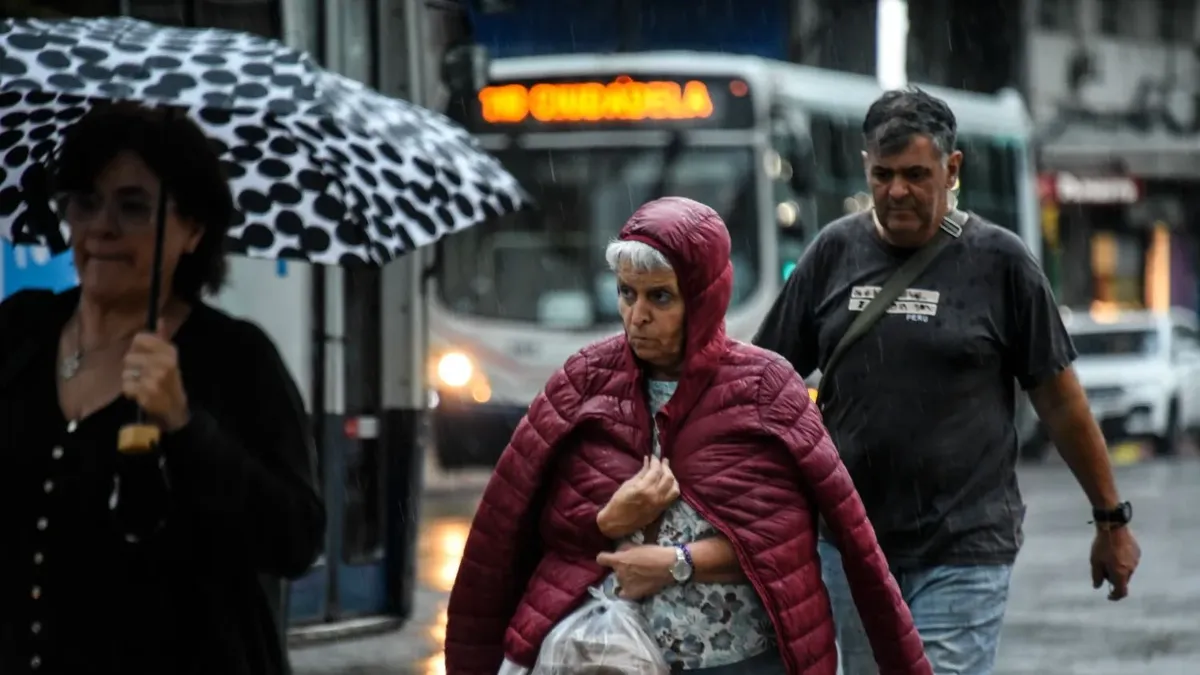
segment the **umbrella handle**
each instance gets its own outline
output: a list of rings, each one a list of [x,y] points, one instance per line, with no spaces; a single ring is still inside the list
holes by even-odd
[[[131,424],[123,426],[119,431],[118,440],[118,449],[122,454],[131,455],[140,455],[152,452],[158,447],[161,436],[161,430],[156,425],[144,424]]]

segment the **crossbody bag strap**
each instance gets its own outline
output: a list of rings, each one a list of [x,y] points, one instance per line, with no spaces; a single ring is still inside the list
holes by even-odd
[[[823,400],[830,374],[842,359],[849,348],[869,331],[872,326],[884,315],[891,306],[949,244],[961,236],[969,217],[965,212],[953,210],[946,216],[934,237],[909,258],[889,277],[880,290],[858,314],[836,345],[828,360],[822,368],[817,400],[819,405]]]

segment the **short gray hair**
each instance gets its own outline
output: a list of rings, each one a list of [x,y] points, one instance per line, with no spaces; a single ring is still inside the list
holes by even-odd
[[[862,130],[866,148],[881,157],[904,151],[914,136],[923,135],[929,138],[942,156],[943,163],[956,148],[957,136],[957,119],[946,102],[918,88],[888,91],[882,94],[869,108],[863,122]]]
[[[673,267],[664,255],[652,246],[639,241],[618,239],[609,243],[605,252],[605,257],[608,265],[613,272],[617,272],[626,267],[631,267],[634,271],[643,273],[648,272],[673,271]]]

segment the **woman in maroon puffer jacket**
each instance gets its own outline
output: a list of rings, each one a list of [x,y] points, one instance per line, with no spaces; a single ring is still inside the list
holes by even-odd
[[[733,286],[729,234],[716,211],[684,198],[663,198],[644,205],[631,218],[606,254],[616,276],[625,333],[592,345],[570,358],[535,400],[500,459],[477,512],[450,599],[445,661],[449,675],[496,675],[502,664],[531,667],[550,628],[586,600],[588,588],[611,580],[623,597],[640,600],[652,634],[672,668],[694,673],[834,675],[837,665],[833,620],[817,557],[816,519],[823,515],[835,536],[882,675],[931,675],[923,648],[850,479],[799,376],[782,357],[726,337],[723,321]],[[638,538],[648,526],[653,538],[647,545]]]

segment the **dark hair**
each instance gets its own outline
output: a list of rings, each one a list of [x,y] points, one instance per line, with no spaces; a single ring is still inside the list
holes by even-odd
[[[235,204],[225,172],[209,138],[183,112],[149,108],[131,103],[110,103],[96,106],[71,126],[51,167],[53,191],[91,191],[99,175],[120,152],[129,151],[137,154],[162,181],[179,215],[198,224],[204,230],[195,251],[181,256],[172,281],[172,291],[183,299],[196,302],[204,291],[217,293],[226,280],[225,240],[235,214]]]
[[[881,96],[870,106],[864,119],[862,128],[865,146],[878,156],[888,156],[904,150],[916,135],[928,136],[943,155],[955,151],[957,128],[956,118],[947,104],[942,100],[914,87],[909,89],[888,91]]]

